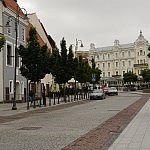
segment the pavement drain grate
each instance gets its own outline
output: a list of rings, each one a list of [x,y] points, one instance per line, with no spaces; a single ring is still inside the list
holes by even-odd
[[[43,127],[23,127],[17,130],[37,130]]]

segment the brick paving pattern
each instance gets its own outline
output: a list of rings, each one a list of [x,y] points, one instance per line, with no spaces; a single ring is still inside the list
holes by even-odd
[[[96,128],[92,130],[86,134],[76,140],[64,148],[61,149],[64,150],[106,150],[114,141],[126,126],[138,112],[149,99],[150,97],[150,95],[143,95],[140,99],[123,110],[121,111],[117,114],[106,121]]]

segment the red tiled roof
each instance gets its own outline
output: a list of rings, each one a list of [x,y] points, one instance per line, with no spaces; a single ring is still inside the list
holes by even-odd
[[[37,32],[37,38],[40,45],[40,46],[44,46],[45,44],[43,40],[39,34]],[[28,42],[29,36],[29,32],[31,27],[33,27],[33,26],[30,22],[27,27],[26,34],[27,40]]]
[[[15,14],[17,11],[19,15],[23,17],[24,17],[24,14],[19,6],[15,0],[3,0],[3,5],[8,8],[12,10]]]

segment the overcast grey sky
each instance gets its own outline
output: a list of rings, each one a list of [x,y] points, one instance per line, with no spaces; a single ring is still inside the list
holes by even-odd
[[[134,42],[137,38],[142,29],[143,34],[148,41],[150,41],[150,0],[31,0],[18,0],[18,4],[25,9],[30,13],[36,12],[38,17],[44,25],[46,30],[52,37],[56,42],[58,46],[63,36],[67,42],[67,45],[75,44],[75,39],[82,40],[85,50],[89,50],[90,46],[90,43],[94,43],[96,47],[108,46],[113,45],[114,40],[117,39],[120,41],[120,44],[130,43]]]

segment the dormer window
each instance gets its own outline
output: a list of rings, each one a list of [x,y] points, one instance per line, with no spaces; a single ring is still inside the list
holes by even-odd
[[[122,52],[122,57],[124,57],[124,52]]]
[[[116,57],[117,59],[118,57],[118,53],[115,53]]]

